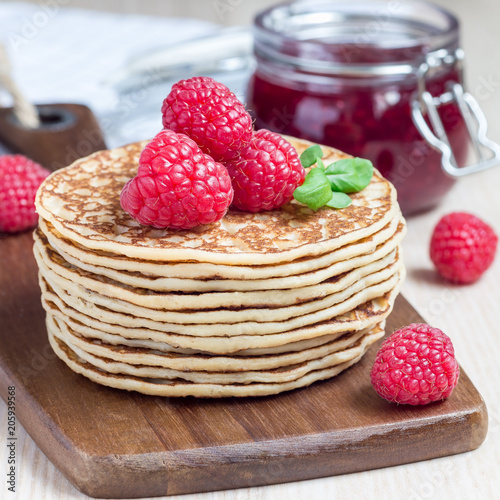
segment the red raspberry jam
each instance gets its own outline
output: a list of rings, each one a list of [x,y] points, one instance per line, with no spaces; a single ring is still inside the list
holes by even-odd
[[[277,6],[259,15],[255,23],[255,50],[257,66],[248,88],[248,106],[255,119],[256,128],[265,128],[338,148],[352,155],[370,159],[383,175],[394,183],[403,212],[408,214],[434,207],[454,183],[454,179],[443,172],[440,153],[430,146],[413,123],[411,105],[413,99],[418,99],[419,72],[428,55],[442,54],[453,55],[459,47],[457,20],[450,14],[430,4],[370,1],[341,2],[314,0]],[[456,103],[452,101],[439,106],[439,112],[458,166],[464,166],[468,153],[469,135]],[[446,93],[450,82],[462,83],[458,62],[442,63],[424,76],[425,89],[437,97]]]

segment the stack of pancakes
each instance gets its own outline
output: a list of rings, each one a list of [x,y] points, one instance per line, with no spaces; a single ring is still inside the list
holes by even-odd
[[[176,231],[141,226],[121,209],[119,199],[123,185],[136,174],[139,154],[146,143],[139,143],[109,151],[101,151],[49,176],[38,191],[36,203],[41,222],[35,233],[34,253],[39,267],[42,299],[50,342],[56,354],[73,370],[103,385],[155,395],[213,397],[268,395],[300,387],[334,376],[360,360],[369,347],[384,334],[384,322],[390,312],[405,275],[399,246],[406,230],[393,186],[376,171],[368,188],[352,195],[353,205],[339,211],[326,207],[315,212],[294,201],[278,210],[254,214],[230,210],[221,221],[190,230]],[[324,146],[327,163],[347,156]],[[308,146],[309,142],[288,138],[300,153]]]

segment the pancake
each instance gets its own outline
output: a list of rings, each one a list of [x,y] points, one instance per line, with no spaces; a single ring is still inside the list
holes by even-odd
[[[261,322],[282,321],[323,310],[345,301],[354,294],[390,279],[402,266],[402,262],[399,258],[379,271],[357,279],[353,284],[337,292],[315,300],[304,301],[296,305],[277,307],[237,307],[213,308],[201,311],[196,308],[197,303],[209,299],[203,295],[183,297],[191,300],[188,304],[188,309],[182,311],[170,310],[173,294],[144,294],[145,290],[123,289],[116,285],[103,287],[101,282],[90,277],[83,277],[76,273],[72,273],[64,267],[52,262],[50,267],[46,267],[35,245],[35,254],[42,276],[52,284],[55,284],[73,295],[84,298],[90,302],[118,312],[127,313],[157,321],[187,324],[234,323],[254,321]],[[114,289],[116,293],[110,293],[109,288]],[[107,295],[102,295],[103,290]]]
[[[237,318],[234,318],[234,322],[222,323],[207,323],[203,324],[191,323],[177,323],[162,321],[162,311],[142,309],[142,313],[149,317],[143,317],[136,314],[138,309],[134,308],[132,313],[124,311],[118,312],[96,303],[95,293],[90,295],[95,302],[89,301],[81,297],[75,298],[60,288],[48,277],[43,276],[60,298],[64,300],[68,305],[102,321],[106,321],[118,315],[123,318],[123,325],[135,327],[145,327],[182,335],[209,337],[216,336],[263,335],[279,333],[330,320],[335,317],[347,313],[361,304],[381,296],[393,289],[400,279],[399,273],[390,278],[382,282],[363,289],[346,300],[324,309],[300,316],[281,321],[270,321],[265,317],[260,321],[250,321],[236,322]]]
[[[52,304],[47,310],[47,316],[54,316],[58,318],[58,321],[63,323],[77,335],[84,338],[103,344],[107,344],[113,346],[123,346],[154,351],[158,351],[162,353],[170,353],[192,355],[198,354],[214,356],[214,353],[197,349],[176,347],[164,342],[158,342],[153,340],[141,338],[128,338],[120,335],[99,330],[86,325],[65,315]],[[385,326],[384,320],[375,325],[360,330],[344,332],[340,332],[311,339],[287,343],[286,345],[267,348],[245,349],[236,352],[228,353],[232,356],[244,357],[281,354],[286,353],[297,353],[328,344],[337,339],[344,336],[354,334],[359,334],[364,335],[374,328],[383,330]]]
[[[339,352],[334,353],[323,358],[310,361],[299,364],[271,370],[232,372],[208,372],[182,371],[146,365],[132,365],[95,355],[81,349],[72,344],[66,343],[75,353],[79,358],[96,367],[108,373],[128,375],[139,377],[170,380],[182,380],[200,384],[220,384],[283,383],[295,381],[314,371],[333,367],[351,360],[357,357],[366,350],[369,346],[382,337],[383,333],[379,332],[378,334],[370,334],[365,336],[353,345]],[[48,326],[48,332],[59,340],[65,341]]]
[[[351,360],[329,368],[313,371],[299,379],[291,382],[275,383],[225,384],[197,384],[184,381],[178,379],[169,381],[163,379],[143,378],[130,375],[121,375],[108,373],[79,358],[75,352],[61,340],[56,338],[49,333],[49,341],[56,355],[68,365],[73,371],[82,375],[99,384],[114,388],[131,391],[136,391],[144,394],[168,397],[183,397],[190,396],[206,398],[262,396],[277,394],[282,392],[307,386],[316,381],[334,377],[359,361],[362,357],[364,352]]]
[[[392,238],[377,247],[374,252],[355,257],[348,262],[339,262],[329,267],[295,276],[268,279],[264,280],[234,280],[230,279],[216,280],[200,280],[169,278],[163,278],[163,289],[172,291],[183,292],[237,291],[241,292],[267,290],[281,290],[315,285],[350,270],[365,266],[385,257],[397,248],[406,233],[406,227],[400,222],[398,230]],[[132,276],[129,280],[125,272],[113,275],[124,285],[135,286],[140,282],[144,288],[154,291],[149,284],[156,279],[144,276],[140,277]],[[91,275],[99,276],[101,281],[105,282],[104,277],[108,277],[109,273],[104,269],[99,272],[91,273]],[[55,258],[62,265],[71,269],[71,265],[58,254]],[[88,267],[84,264],[78,268],[82,275],[91,271],[85,271],[83,266]],[[40,239],[40,233],[35,233],[35,240]],[[46,260],[46,265],[50,264],[49,260]],[[117,281],[110,276],[111,281]]]
[[[180,262],[192,261],[231,265],[259,265],[288,262],[304,257],[321,255],[367,237],[385,227],[399,211],[394,187],[376,171],[369,185],[363,191],[351,194],[352,204],[343,210],[333,210],[327,207],[316,212],[294,201],[279,209],[255,214],[230,209],[221,221],[189,230],[177,231],[142,226],[121,209],[119,199],[124,184],[137,173],[138,156],[147,142],[142,142],[107,151],[101,151],[54,172],[42,183],[36,197],[36,208],[41,217],[47,221],[65,238],[89,249],[100,250],[145,260]],[[338,160],[348,156],[332,148],[322,147],[326,161]],[[289,138],[292,144],[300,153],[311,144],[306,141]]]
[[[50,289],[43,279],[39,282],[42,289],[42,305],[45,310],[67,322],[67,317],[75,322],[71,326],[77,331],[83,328],[114,334],[125,338],[151,340],[165,343],[178,348],[194,349],[215,354],[227,354],[252,349],[266,349],[287,346],[295,342],[319,338],[326,335],[341,334],[345,332],[371,328],[387,318],[392,309],[404,277],[404,269],[397,284],[390,292],[362,304],[346,313],[329,320],[305,327],[300,327],[291,331],[262,335],[257,331],[252,334],[236,336],[225,336],[222,330],[218,336],[195,336],[174,334],[167,329],[161,330],[164,324],[140,320],[132,316],[108,311],[104,308],[97,308],[89,315],[69,305]],[[60,290],[57,292],[70,302],[64,292]],[[99,316],[96,312],[101,309]]]
[[[126,373],[139,376],[158,378],[181,378],[192,381],[209,382],[211,372],[218,375],[218,383],[244,383],[260,381],[270,382],[264,378],[250,380],[251,377],[256,377],[259,373],[252,373],[247,379],[242,376],[251,372],[259,372],[286,368],[301,376],[305,374],[304,370],[318,369],[347,361],[359,354],[358,349],[361,345],[365,346],[384,335],[383,330],[377,326],[367,332],[350,332],[325,345],[303,351],[283,354],[243,357],[186,355],[122,346],[115,346],[90,340],[75,333],[66,323],[47,314],[47,327],[58,338],[63,341],[82,358],[94,365],[113,373]],[[112,361],[124,365],[155,367],[173,371],[145,373],[119,370],[129,370],[124,366],[112,368]],[[95,362],[93,356],[106,359],[109,367]],[[224,380],[221,374],[239,374],[230,380]],[[197,373],[197,379],[186,376],[182,372]]]
[[[65,239],[55,230],[51,224],[41,219],[39,225],[40,231],[54,249],[69,262],[91,272],[104,275],[125,283],[131,283],[125,279],[143,279],[145,286],[158,291],[174,289],[171,278],[206,280],[230,279],[235,280],[258,280],[299,275],[340,263],[348,264],[353,257],[372,253],[382,244],[391,239],[402,227],[402,217],[399,213],[381,230],[361,240],[322,255],[311,258],[304,257],[293,261],[276,264],[244,266],[203,263],[175,262],[157,262],[138,259],[131,259],[122,255],[86,249]],[[128,271],[128,273],[119,273],[115,271]]]
[[[399,247],[395,247],[389,254],[375,261],[326,279],[318,284],[288,289],[259,290],[255,291],[197,292],[192,293],[186,292],[173,291],[168,294],[169,310],[180,310],[192,308],[195,302],[197,310],[225,307],[279,307],[298,304],[330,295],[346,288],[364,277],[382,270],[399,259]],[[139,276],[120,276],[124,281],[111,278],[105,273],[101,274],[91,271],[83,264],[79,269],[76,264],[68,262],[64,253],[59,253],[59,256],[72,266],[68,270],[73,271],[77,270],[82,280],[73,283],[73,293],[79,293],[80,287],[86,284],[88,288],[106,296],[113,296],[110,292],[114,284],[127,290],[129,286],[132,293],[147,290],[149,294],[159,291],[149,284],[153,280],[149,278],[143,279]],[[50,262],[42,257],[44,268],[50,268]],[[52,249],[41,249],[35,249],[42,255]],[[57,274],[63,278],[70,273],[61,273]],[[96,279],[100,283],[95,283]]]

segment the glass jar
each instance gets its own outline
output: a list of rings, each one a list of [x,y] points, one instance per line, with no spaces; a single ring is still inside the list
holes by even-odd
[[[335,147],[352,155],[369,159],[397,188],[399,202],[405,215],[434,207],[456,180],[442,169],[442,153],[426,141],[415,124],[415,113],[419,113],[423,91],[440,100],[437,110],[446,135],[438,138],[451,146],[454,167],[465,166],[471,140],[457,102],[446,96],[452,83],[462,84],[462,52],[459,45],[459,24],[454,16],[440,8],[427,3],[371,0],[310,0],[278,5],[260,14],[254,23],[254,48],[257,65],[249,84],[247,102],[257,128],[265,128]],[[424,127],[430,125],[426,109],[421,116]]]

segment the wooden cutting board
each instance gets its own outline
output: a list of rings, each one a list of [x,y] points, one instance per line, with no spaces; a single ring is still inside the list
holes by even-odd
[[[0,391],[5,400],[8,386],[16,386],[17,417],[43,452],[76,487],[90,496],[121,498],[169,495],[269,484],[322,477],[412,462],[464,452],[478,448],[487,434],[487,415],[484,402],[464,371],[452,396],[447,401],[423,407],[396,406],[378,397],[370,385],[369,373],[378,345],[374,346],[362,361],[336,378],[280,395],[258,398],[208,400],[164,398],[141,395],[99,386],[69,370],[52,352],[47,341],[34,260],[31,253],[31,233],[17,236],[0,236]],[[388,322],[387,331],[422,319],[401,295]]]

